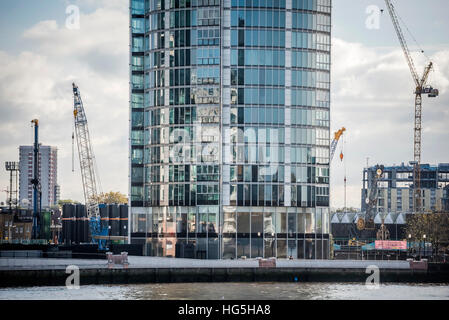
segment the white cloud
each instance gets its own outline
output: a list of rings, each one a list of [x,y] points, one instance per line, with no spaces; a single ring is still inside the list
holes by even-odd
[[[49,41],[47,40],[51,39],[51,34],[58,31],[58,26],[56,21],[52,20],[48,20],[46,21],[42,21],[37,24],[24,32],[24,37],[26,38],[40,40]]]
[[[357,43],[349,43],[341,39],[333,38],[332,99],[332,124],[333,130],[343,126],[347,128],[344,147],[345,163],[341,163],[338,156],[343,145],[341,140],[331,168],[332,182],[331,206],[342,207],[344,202],[344,173],[346,164],[347,182],[347,206],[360,207],[360,191],[362,187],[362,171],[368,156],[370,165],[381,163],[387,165],[399,164],[413,160],[413,130],[414,108],[413,80],[400,47],[394,48],[373,48]],[[433,99],[425,97],[423,101],[423,163],[449,162],[449,152],[448,148],[449,132],[447,125],[449,118],[448,104],[449,100],[447,94],[449,87],[449,50],[440,48],[431,58],[435,65],[435,71],[431,74],[429,82],[440,90],[440,97]],[[418,73],[422,73],[426,61],[421,57],[415,57]]]
[[[42,143],[59,146],[59,182],[62,187],[62,198],[83,199],[77,158],[75,175],[71,171],[72,95],[71,86],[72,80],[79,84],[89,122],[89,127],[104,189],[127,193],[128,159],[128,2],[120,0],[80,0],[66,2],[93,9],[88,14],[81,12],[80,30],[69,30],[53,21],[43,21],[22,33],[32,49],[16,55],[0,52],[0,120],[0,162],[18,160],[18,145],[33,143],[29,120],[39,117],[41,125],[40,135]],[[332,131],[344,125],[348,130],[345,134],[345,152],[347,179],[347,206],[360,206],[361,173],[368,156],[370,163],[398,164],[412,159],[413,105],[413,82],[400,48],[371,48],[359,43],[352,43],[339,39],[333,39],[332,100]],[[448,140],[449,100],[447,94],[449,87],[449,49],[439,46],[433,56],[436,68],[429,79],[440,89],[440,97],[436,99],[424,99],[423,161],[431,163],[449,162]],[[338,147],[331,169],[332,188],[331,205],[339,207],[343,205],[343,187],[344,165],[337,157],[341,151]],[[2,169],[0,173],[0,190],[9,183],[6,172]],[[421,73],[425,61],[420,58],[415,61]],[[1,193],[0,202],[6,194]]]
[[[40,140],[43,144],[57,146],[59,150],[58,159],[58,179],[61,186],[61,197],[83,200],[82,187],[78,161],[75,157],[75,174],[71,169],[71,160],[73,116],[73,98],[71,82],[75,81],[80,88],[89,122],[89,127],[104,191],[113,190],[127,193],[128,123],[128,3],[121,1],[107,1],[104,6],[87,14],[81,13],[80,30],[70,30],[54,21],[43,21],[22,33],[32,49],[16,55],[11,55],[0,51],[0,117],[3,123],[0,129],[0,162],[18,160],[18,146],[32,143],[30,120],[37,117],[40,121]],[[8,176],[4,170],[0,170],[0,185],[2,190],[8,183]],[[5,197],[4,192],[0,197],[2,202]]]

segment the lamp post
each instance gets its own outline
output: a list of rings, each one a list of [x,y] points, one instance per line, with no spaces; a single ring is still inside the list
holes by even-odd
[[[9,234],[11,238],[11,241],[13,241],[13,232],[14,231],[16,231],[17,234],[17,226],[12,224],[12,222],[10,222],[10,229]],[[11,229],[12,228],[13,231],[12,232]]]
[[[426,252],[425,251],[425,244],[426,236],[424,233],[423,238],[423,248],[424,256]]]
[[[410,251],[411,247],[411,234],[408,234],[408,248],[409,256],[411,251],[411,249]]]
[[[110,239],[111,227],[109,224],[108,229],[108,241],[110,245]]]
[[[17,226],[13,225],[13,221],[9,221],[8,226],[8,241],[11,243],[13,239],[13,236],[11,231],[12,227],[14,230],[16,227]]]

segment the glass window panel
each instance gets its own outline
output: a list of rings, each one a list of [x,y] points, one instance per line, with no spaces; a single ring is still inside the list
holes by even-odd
[[[289,258],[292,257],[292,258],[296,258],[297,256],[297,244],[296,240],[288,240],[288,250],[287,254]]]
[[[235,259],[236,257],[236,239],[234,238],[223,237],[223,259]]]
[[[208,233],[218,233],[218,214],[215,212],[209,212],[208,219]]]
[[[277,258],[279,259],[283,259],[287,258],[287,241],[282,239],[277,239]]]
[[[254,258],[263,257],[263,238],[261,237],[259,238],[251,238],[251,258]]]
[[[275,248],[276,243],[275,238],[268,237],[270,238],[265,237],[264,242],[264,257],[266,258],[275,257],[276,253],[276,246]]]
[[[262,233],[264,230],[264,224],[263,213],[261,212],[252,212],[251,215],[251,233],[254,234],[262,234]]]
[[[305,242],[305,259],[315,259],[315,240],[313,239],[306,239]]]
[[[240,212],[238,213],[237,214],[237,232],[240,233],[250,233],[250,214],[246,212]]]
[[[311,213],[305,213],[305,229],[306,233],[311,234],[311,233],[315,233],[315,216]]]
[[[223,233],[235,233],[236,231],[236,213],[234,212],[224,212],[223,231]]]
[[[287,233],[287,217],[285,212],[276,212],[276,233]]]
[[[322,227],[322,214],[321,209],[317,208],[316,211],[316,221],[315,219],[316,225],[316,233],[322,233],[323,228]]]
[[[304,239],[299,239],[297,242],[297,258],[300,259],[304,259],[305,255],[304,252],[305,248],[305,244]]]
[[[244,256],[246,257],[250,257],[250,239],[248,238],[237,238],[237,257],[240,258]]]
[[[322,250],[323,250],[322,245],[322,239],[317,239],[316,241],[315,239],[316,249],[316,259],[323,259],[323,255]]]
[[[296,220],[297,214],[295,213],[290,212],[289,214],[288,212],[288,231],[289,237],[295,237],[296,229]]]

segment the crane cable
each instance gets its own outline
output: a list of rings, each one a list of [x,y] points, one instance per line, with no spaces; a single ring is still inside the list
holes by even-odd
[[[343,160],[344,170],[344,209],[347,213],[347,177],[346,158],[346,139],[344,135],[343,137],[343,141],[341,154],[343,155],[343,151],[344,151],[344,155],[342,159]]]
[[[74,146],[75,144],[75,125],[73,120],[72,123],[72,172],[75,172],[74,166],[75,150]]]
[[[407,25],[401,17],[397,11],[396,10],[396,14],[411,37],[412,39],[415,43],[425,58],[429,61],[431,60],[427,55],[424,50],[418,42],[410,30]]]
[[[30,141],[30,144],[33,145],[34,145],[34,134],[33,123],[30,123],[30,139],[29,137]]]
[[[97,185],[99,193],[98,195],[101,196],[104,194],[100,178],[98,167],[96,159],[96,157],[94,157],[93,161],[94,165],[96,178],[98,182],[98,185]]]
[[[343,211],[346,212],[346,163],[345,152],[346,152],[344,148],[345,146],[345,137],[343,136],[341,137],[342,141],[340,144],[340,161],[343,162],[344,170],[344,207]]]

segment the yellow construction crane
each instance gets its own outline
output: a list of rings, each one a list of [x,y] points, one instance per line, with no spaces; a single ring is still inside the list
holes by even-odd
[[[346,128],[344,127],[334,133],[334,138],[331,143],[330,158],[330,162],[331,162],[335,153],[338,143],[339,140],[343,134],[346,130]]]
[[[341,137],[346,130],[345,126],[344,128],[343,126],[342,128],[335,132],[334,134],[334,138],[331,143],[330,149],[330,153],[329,164],[332,162],[338,143]],[[344,185],[344,207],[346,210],[346,172],[345,170]],[[341,151],[340,158],[342,161],[343,159],[343,154]]]
[[[418,213],[422,211],[421,204],[420,175],[421,153],[422,149],[421,147],[422,125],[422,95],[428,95],[428,97],[437,97],[439,93],[438,90],[426,85],[429,74],[434,64],[431,62],[425,67],[424,72],[421,78],[419,77],[415,67],[415,65],[411,55],[401,28],[399,24],[399,20],[391,0],[385,0],[386,4],[394,26],[400,43],[404,53],[416,87],[414,94],[415,94],[415,109],[414,132],[414,159],[413,163],[414,167],[413,181],[414,191],[414,212]]]

